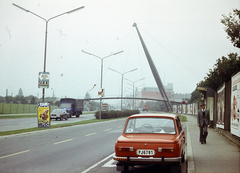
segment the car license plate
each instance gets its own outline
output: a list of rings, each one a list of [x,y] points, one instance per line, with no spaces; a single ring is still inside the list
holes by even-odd
[[[147,155],[151,156],[155,155],[155,150],[144,150],[140,149],[136,151],[136,154],[139,155]]]

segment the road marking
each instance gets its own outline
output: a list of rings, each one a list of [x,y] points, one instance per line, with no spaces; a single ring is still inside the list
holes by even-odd
[[[119,126],[116,128],[121,128],[123,126]]]
[[[100,161],[95,164],[82,172],[82,173],[86,173],[92,169],[96,167],[100,164],[105,161],[111,157],[114,157],[112,156],[116,153],[114,153],[112,154]]]
[[[93,133],[85,135],[86,136],[96,135],[95,134],[97,133]]]
[[[113,129],[111,128],[107,129],[103,131],[108,131]]]
[[[24,153],[29,152],[31,150],[27,150],[20,152],[8,155],[0,157],[0,159],[6,158],[12,156]]]
[[[74,139],[69,139],[67,140],[66,140],[54,143],[54,145],[66,142],[73,140]]]
[[[110,160],[101,167],[116,167],[116,166],[116,161],[112,159]],[[115,161],[115,164],[112,163],[114,163]]]

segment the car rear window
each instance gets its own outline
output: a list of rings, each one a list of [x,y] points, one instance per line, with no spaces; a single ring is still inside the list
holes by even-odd
[[[59,113],[64,112],[60,109],[56,109],[51,112],[53,113]]]
[[[136,133],[144,134],[148,133],[161,134],[176,134],[176,130],[174,120],[170,118],[159,118],[145,117],[143,118],[132,118],[128,120],[127,125],[125,129],[125,134]]]

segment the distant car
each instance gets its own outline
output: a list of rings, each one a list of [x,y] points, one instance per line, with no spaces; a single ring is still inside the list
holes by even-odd
[[[118,161],[117,166],[117,171],[127,172],[130,166],[152,164],[171,164],[173,172],[181,172],[181,162],[185,162],[185,142],[186,138],[179,119],[177,115],[171,114],[137,114],[129,117],[126,121],[123,131],[122,135],[118,138],[115,144],[115,156],[112,156],[114,160]]]
[[[55,109],[51,112],[50,117],[52,119],[58,120],[57,119],[63,120],[63,119],[67,120],[69,116],[69,113],[65,112],[67,111],[63,109]]]

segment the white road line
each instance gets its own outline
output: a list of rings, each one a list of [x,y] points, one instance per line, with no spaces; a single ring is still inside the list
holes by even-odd
[[[54,143],[54,145],[66,142],[73,140],[74,139],[69,139],[67,140],[66,140]]]
[[[85,135],[86,136],[96,135],[95,134],[97,133],[93,133]]]
[[[108,131],[113,129],[111,128],[107,129],[103,131]]]
[[[114,157],[112,156],[116,153],[114,153],[112,154],[100,161],[95,164],[82,172],[82,173],[86,173],[92,169],[96,167],[100,164],[105,161],[111,157]]]
[[[0,157],[0,159],[6,158],[12,156],[24,153],[29,152],[31,150],[27,150],[20,152],[8,155]]]
[[[112,159],[110,160],[101,167],[116,167],[116,163],[114,166],[113,163],[117,161],[114,160]]]

